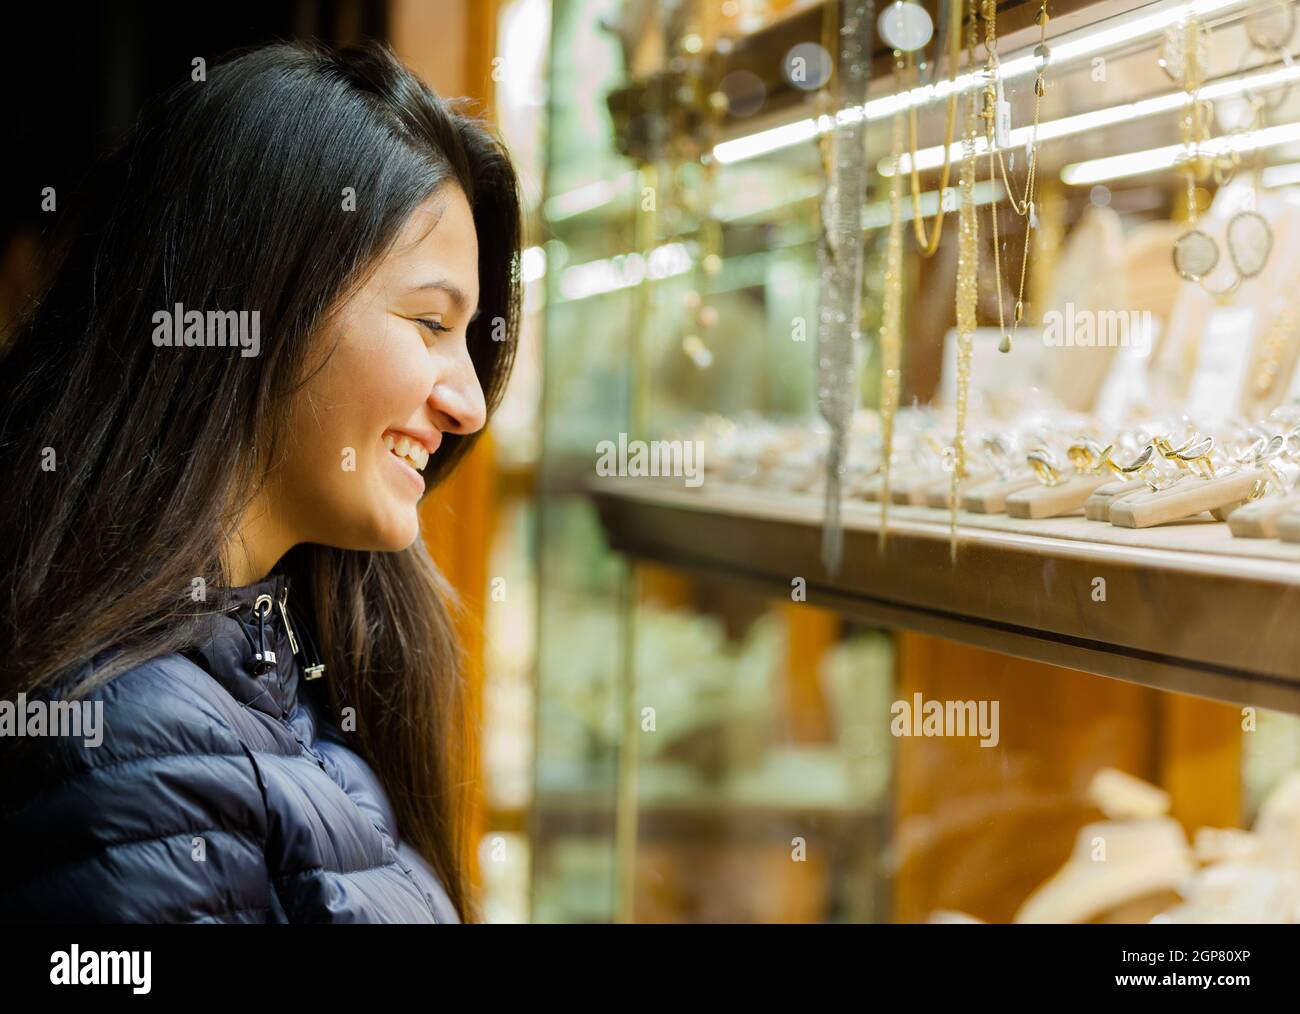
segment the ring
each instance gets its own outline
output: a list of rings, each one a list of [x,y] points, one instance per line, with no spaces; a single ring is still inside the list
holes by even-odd
[[[1048,486],[1055,486],[1063,482],[1064,478],[1050,451],[1044,448],[1040,448],[1028,453],[1026,457],[1029,464],[1033,469],[1038,480],[1042,484]]]

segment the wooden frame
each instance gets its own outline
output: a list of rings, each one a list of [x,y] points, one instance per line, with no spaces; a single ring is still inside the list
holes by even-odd
[[[879,505],[846,503],[844,564],[839,575],[830,576],[820,564],[821,498],[804,494],[773,494],[711,482],[694,491],[670,480],[601,479],[592,494],[614,549],[688,569],[719,571],[770,586],[777,595],[789,596],[796,578],[804,579],[808,600],[881,626],[915,630],[1013,655],[1181,693],[1300,713],[1300,626],[1292,618],[1300,605],[1300,546],[1260,540],[1233,540],[1227,525],[1207,522],[1140,530],[1119,529],[1077,517],[1033,521],[964,514],[956,563],[950,559],[948,513],[922,507],[892,507],[887,544],[879,545]]]

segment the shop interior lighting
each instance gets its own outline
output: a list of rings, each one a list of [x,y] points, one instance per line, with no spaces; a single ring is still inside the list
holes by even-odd
[[[1092,160],[1065,166],[1060,175],[1065,184],[1080,186],[1167,170],[1179,164],[1188,155],[1188,148],[1182,143]],[[1234,152],[1243,153],[1300,140],[1300,123],[1291,123],[1233,135],[1220,136],[1198,146],[1198,151],[1208,157]]]
[[[851,123],[865,117],[869,122],[892,116],[896,109],[922,106],[945,99],[953,91],[962,92],[984,84],[984,74],[982,68],[958,75],[953,82],[945,80],[897,94],[868,101],[862,106],[847,107],[835,114],[801,120],[719,143],[712,151],[720,163],[729,164],[764,155],[808,141],[832,129],[836,123]],[[1059,67],[1117,48],[1133,41],[1157,35],[1189,15],[1206,17],[1244,6],[1246,0],[1196,0],[1190,3],[1177,4],[1147,15],[1129,19],[1121,24],[1081,33],[1076,37],[1063,37],[1050,43],[1052,67]],[[1001,62],[1002,78],[1007,80],[1036,72],[1036,63],[1031,45]]]
[[[1038,138],[1040,142],[1071,136],[1118,124],[1175,111],[1190,102],[1186,92],[1181,90],[1153,97],[1042,123],[1038,127]],[[1280,64],[1258,73],[1224,79],[1202,87],[1199,94],[1201,99],[1212,102],[1250,92],[1256,93],[1300,80],[1300,62],[1288,65]],[[943,162],[943,144],[917,151],[916,162],[921,171],[938,168]],[[1011,132],[1011,148],[1021,147],[1032,141],[1033,125],[1016,128]],[[878,165],[878,171],[885,176],[893,175],[889,159],[883,159]],[[976,154],[987,154],[988,147],[986,137],[978,137],[976,143]],[[961,158],[961,143],[954,143],[950,149],[950,156],[954,161]],[[910,156],[904,155],[900,164],[902,172],[910,172]]]
[[[1273,188],[1300,184],[1300,161],[1276,166],[1266,167],[1261,174],[1261,185],[1266,188]]]
[[[632,287],[646,280],[656,280],[685,274],[691,270],[695,259],[685,244],[674,242],[659,246],[646,258],[633,252],[573,265],[562,270],[559,285],[561,298],[567,301],[581,300]],[[863,208],[863,229],[868,230],[881,228],[889,224],[890,210],[889,201],[877,201]],[[1001,181],[987,181],[976,182],[973,193],[975,206],[984,205],[1002,198],[1004,191]],[[920,198],[922,215],[931,215],[938,210],[941,193],[936,190],[923,193]],[[524,253],[526,261],[531,250],[538,250],[539,270],[544,270],[545,257],[540,248],[532,248]],[[903,221],[909,220],[913,213],[910,201],[903,207]]]

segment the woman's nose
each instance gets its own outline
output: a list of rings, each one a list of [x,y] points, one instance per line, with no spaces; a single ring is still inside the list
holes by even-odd
[[[445,432],[466,435],[476,432],[484,426],[486,421],[486,406],[484,394],[471,359],[466,352],[457,359],[453,367],[443,372],[433,387],[430,396],[430,405],[437,414],[439,428]]]

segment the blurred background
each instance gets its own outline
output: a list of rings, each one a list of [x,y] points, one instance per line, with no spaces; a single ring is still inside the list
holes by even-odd
[[[480,717],[476,881],[488,920],[503,922],[915,921],[952,916],[1004,922],[1070,858],[1080,828],[1109,814],[1167,813],[1185,829],[1250,827],[1264,799],[1300,762],[1300,731],[1293,715],[1261,710],[1253,735],[1242,735],[1240,707],[1020,659],[911,632],[885,630],[721,573],[635,562],[614,551],[589,494],[597,443],[624,433],[673,433],[705,416],[810,418],[814,407],[813,342],[790,341],[791,320],[816,320],[821,161],[813,141],[754,148],[722,160],[715,145],[815,113],[816,88],[795,88],[779,68],[793,46],[825,39],[821,0],[395,0],[68,4],[52,0],[6,10],[10,51],[0,68],[7,182],[0,206],[0,338],[39,281],[42,187],[73,188],[83,168],[127,127],[144,98],[188,74],[191,59],[277,38],[383,39],[440,94],[475,98],[506,139],[522,176],[528,221],[525,324],[512,386],[484,441],[426,507],[425,530],[433,555],[469,606],[462,630]],[[1159,141],[1150,122],[1090,132],[1054,150],[1042,201],[1052,241],[1185,217],[1174,176],[1071,189],[1058,178],[1064,163],[1178,139],[1172,113]],[[937,258],[909,276],[905,314],[916,336],[905,367],[905,400],[926,402],[938,387],[956,260],[951,234]],[[887,736],[891,702],[912,695],[999,700],[1033,719],[1006,726],[999,746]],[[1052,92],[1051,117],[1150,95],[1158,77],[1150,45],[1097,85],[1083,69]],[[1170,901],[1159,877],[1102,911],[1061,909],[1081,921],[1122,917],[1130,900],[1149,915]],[[1139,779],[1157,794],[1126,810],[1095,785],[1111,769]],[[877,315],[883,246],[879,221],[868,233],[868,318]],[[1031,29],[1038,3],[1004,2],[1007,32]],[[1060,3],[1082,23],[1143,5]],[[941,112],[931,108],[921,120],[922,147],[941,139]],[[1024,123],[1033,82],[1022,78],[1011,96]],[[868,138],[874,159],[889,153],[884,122]],[[1072,270],[1084,275],[1101,263],[1083,248]]]

